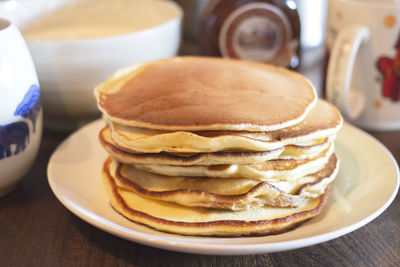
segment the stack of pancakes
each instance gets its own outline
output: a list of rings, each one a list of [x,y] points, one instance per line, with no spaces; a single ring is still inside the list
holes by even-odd
[[[331,183],[337,174],[339,161],[334,152],[334,139],[342,124],[342,117],[336,108],[324,101],[318,100],[313,86],[301,75],[284,69],[263,64],[213,58],[181,57],[140,64],[119,71],[95,89],[97,101],[107,125],[99,134],[100,143],[110,155],[104,164],[103,173],[104,182],[108,190],[112,207],[128,219],[163,231],[188,235],[220,236],[263,235],[283,232],[320,213],[325,205]]]

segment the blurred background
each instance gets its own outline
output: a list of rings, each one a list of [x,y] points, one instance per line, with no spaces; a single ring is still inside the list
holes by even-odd
[[[174,0],[184,9],[183,30],[183,40],[180,53],[185,55],[202,54],[200,45],[201,33],[201,24],[205,24],[207,20],[215,19],[215,17],[207,16],[207,9],[211,9],[219,2],[224,2],[225,7],[230,2],[236,2],[237,6],[253,2],[273,4],[279,7],[285,5],[290,5],[298,14],[300,22],[300,38],[301,60],[300,66],[297,70],[313,81],[320,95],[322,88],[322,66],[324,54],[324,46],[326,22],[328,0],[298,0],[258,1],[240,1],[198,0]],[[233,12],[232,9],[228,12]],[[220,12],[227,12],[225,10]]]
[[[44,108],[44,126],[65,131],[77,128],[99,116],[93,95],[93,88],[111,75],[118,69],[141,62],[178,55],[193,55],[220,56],[259,61],[289,68],[302,73],[312,81],[321,96],[327,0],[169,0],[0,0],[0,17],[8,19],[17,25],[26,41],[34,62],[40,83]]]

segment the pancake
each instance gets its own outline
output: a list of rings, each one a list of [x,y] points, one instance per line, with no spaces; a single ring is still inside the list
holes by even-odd
[[[300,74],[281,68],[265,64],[228,59],[201,57],[177,57],[138,64],[118,71],[107,80],[95,88],[97,104],[107,125],[99,132],[99,142],[109,154],[102,171],[103,180],[110,198],[110,204],[119,213],[128,219],[162,231],[184,235],[215,236],[242,236],[275,234],[287,231],[320,213],[324,207],[333,181],[338,173],[339,161],[334,151],[334,140],[344,121],[336,107],[322,100],[318,101],[314,86]]]
[[[326,164],[334,150],[334,145],[332,142],[329,147],[316,156],[308,159],[296,160],[288,159],[269,160],[261,163],[245,164],[231,164],[219,165],[197,166],[183,166],[148,164],[134,164],[134,168],[141,170],[167,176],[179,176],[202,177],[233,178],[240,178],[253,179],[265,181],[288,180],[294,180],[303,176],[306,174],[318,171]]]
[[[227,237],[238,236],[267,235],[281,233],[293,229],[301,223],[319,214],[324,209],[329,192],[330,186],[328,186],[323,194],[317,198],[305,198],[296,208],[276,208],[265,206],[258,209],[253,209],[245,211],[231,211],[203,208],[187,207],[172,203],[142,197],[131,191],[122,189],[116,186],[114,180],[107,172],[103,172],[103,180],[110,198],[110,204],[116,211],[128,219],[138,223],[143,224],[162,231],[184,235],[213,236],[223,236]]]
[[[141,63],[117,72],[106,81],[95,88],[95,94],[99,109],[108,120],[123,125],[151,129],[180,131],[220,130],[249,131],[270,131],[280,129],[294,125],[302,121],[317,102],[317,97],[314,87],[306,78],[299,74],[285,69],[265,64],[225,59],[201,57],[179,57],[145,63]]]
[[[339,163],[335,155],[332,155],[329,160],[320,171],[306,175],[300,178],[291,181],[265,182],[252,179],[234,178],[223,179],[203,177],[173,177],[154,174],[139,170],[132,166],[118,163],[112,160],[107,160],[104,167],[114,179],[118,187],[132,191],[144,197],[176,203],[184,206],[228,209],[236,211],[240,210],[255,209],[267,205],[274,207],[296,207],[306,197],[312,198],[319,197],[325,190],[326,186],[332,182],[336,175]]]
[[[181,131],[173,132],[131,127],[108,121],[108,125],[110,126],[113,140],[119,147],[127,149],[136,153],[148,153],[171,152],[193,153],[227,151],[266,151],[275,149],[286,145],[293,144],[301,146],[317,144],[327,137],[335,135],[342,124],[342,118],[339,112],[334,106],[323,100],[319,100],[316,105],[302,122],[293,126],[279,130],[268,132],[226,131],[201,131],[193,132]]]
[[[308,146],[302,146],[290,145],[269,151],[261,152],[224,152],[202,153],[135,153],[127,151],[117,146],[112,139],[110,130],[107,126],[99,132],[99,142],[108,153],[119,162],[130,164],[149,164],[172,165],[186,166],[191,165],[207,165],[230,164],[247,164],[264,162],[268,160],[277,159],[297,159],[295,160],[305,159],[317,156],[320,153],[327,148],[332,140],[332,138],[328,138],[324,141],[316,145]]]

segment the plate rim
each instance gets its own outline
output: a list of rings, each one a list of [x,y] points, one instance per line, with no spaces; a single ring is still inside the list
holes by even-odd
[[[47,180],[52,191],[58,200],[71,212],[86,222],[106,232],[127,240],[144,245],[166,250],[188,253],[215,255],[242,255],[268,253],[291,250],[314,245],[334,239],[356,230],[369,223],[383,213],[390,205],[396,196],[399,189],[400,179],[399,168],[397,162],[392,154],[377,138],[346,122],[342,126],[347,128],[365,136],[376,145],[383,149],[389,157],[395,169],[397,175],[396,180],[396,184],[390,196],[379,209],[353,224],[330,232],[299,239],[283,241],[274,241],[266,243],[255,243],[247,244],[230,242],[227,244],[211,244],[213,239],[224,240],[234,240],[237,238],[227,237],[192,237],[198,239],[207,239],[207,242],[197,242],[193,243],[181,238],[181,236],[170,233],[171,237],[141,232],[135,229],[130,229],[97,215],[92,211],[82,208],[76,203],[69,201],[57,190],[57,186],[55,182],[56,178],[52,177],[50,173],[54,158],[57,154],[60,147],[76,136],[83,132],[88,128],[95,127],[99,124],[104,123],[102,119],[97,119],[78,129],[61,142],[53,152],[48,162],[47,169]],[[265,236],[259,237],[245,237],[248,238],[258,238],[263,239]],[[186,239],[191,237],[184,236]],[[151,229],[156,232],[156,229]]]

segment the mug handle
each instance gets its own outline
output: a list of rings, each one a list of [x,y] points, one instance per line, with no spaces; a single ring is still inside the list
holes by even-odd
[[[360,26],[349,26],[341,30],[340,30],[333,44],[327,70],[326,85],[326,96],[327,100],[337,106],[345,117],[352,119],[356,119],[362,112],[365,106],[365,97],[361,92],[354,90],[350,90],[351,79],[355,60],[360,46],[363,41],[368,41],[370,34],[368,28]]]

